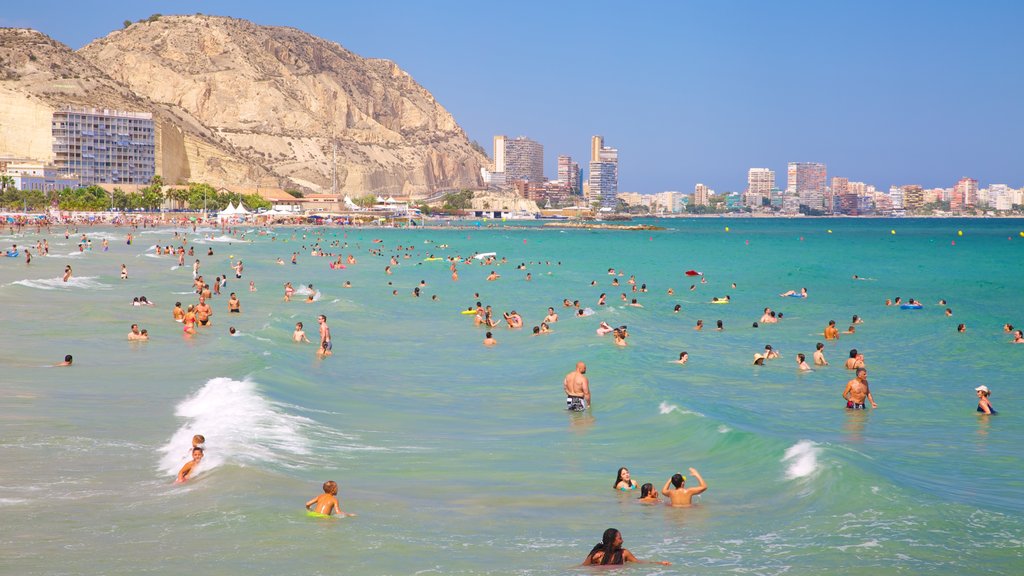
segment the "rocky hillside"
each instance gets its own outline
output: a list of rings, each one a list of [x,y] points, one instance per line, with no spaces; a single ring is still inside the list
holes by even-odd
[[[184,145],[192,179],[217,183],[226,176],[217,165],[228,162],[257,165],[271,174],[313,190],[328,192],[332,185],[332,171],[336,170],[339,191],[357,195],[368,193],[426,195],[438,189],[477,186],[484,157],[472,149],[462,129],[432,95],[392,62],[359,57],[338,45],[291,28],[260,26],[244,20],[197,15],[193,16],[164,16],[155,21],[135,23],[81,48],[76,55],[131,92],[172,114],[187,132],[195,131],[208,146],[202,151]]]
[[[148,112],[153,113],[158,135],[157,172],[171,182],[208,178],[212,181],[235,182],[253,182],[263,180],[268,186],[277,182],[268,170],[233,149],[230,143],[220,138],[181,110],[159,104],[136,94],[127,86],[109,76],[66,46],[37,31],[22,29],[0,29],[0,155],[46,160],[52,157],[51,122],[53,111],[68,106]]]

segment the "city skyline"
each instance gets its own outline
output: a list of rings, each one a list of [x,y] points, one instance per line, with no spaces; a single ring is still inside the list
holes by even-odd
[[[992,184],[1024,185],[1024,165],[1016,161],[1024,115],[1014,96],[1024,90],[1024,75],[1014,72],[1012,54],[1024,53],[1024,41],[1014,28],[1024,6],[1003,0],[970,5],[943,2],[777,3],[652,4],[624,10],[609,1],[551,6],[529,1],[502,7],[456,2],[379,4],[308,2],[264,6],[238,2],[62,3],[43,1],[7,7],[0,26],[32,27],[76,49],[119,28],[123,19],[138,20],[155,13],[208,13],[248,19],[262,25],[291,26],[335,42],[363,57],[391,59],[431,92],[473,139],[487,148],[494,134],[524,135],[544,145],[546,176],[553,179],[558,155],[589,158],[589,137],[600,133],[619,150],[618,189],[647,193],[691,189],[699,181],[718,191],[744,191],[749,167],[769,167],[779,175],[791,161],[821,162],[833,174],[883,187],[916,183],[926,188],[952,186],[965,176],[979,180],[979,188]]]

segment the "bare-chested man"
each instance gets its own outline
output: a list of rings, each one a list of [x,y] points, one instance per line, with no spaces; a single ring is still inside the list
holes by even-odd
[[[820,342],[816,344],[816,350],[813,355],[815,365],[822,366],[828,365],[828,363],[824,356],[823,350],[824,348],[824,344]]]
[[[847,408],[854,410],[861,410],[866,408],[865,399],[868,400],[873,408],[877,408],[877,405],[873,399],[866,376],[867,372],[865,368],[858,368],[856,372],[856,377],[848,382],[841,396],[847,401]]]
[[[332,344],[330,332],[325,315],[318,316],[320,340],[320,347],[318,354],[323,357],[328,356],[332,354]]]
[[[210,326],[210,318],[213,314],[211,307],[206,303],[206,299],[204,296],[200,296],[199,303],[194,310],[196,317],[200,326]]]
[[[591,398],[588,378],[585,376],[586,372],[586,364],[582,361],[577,363],[575,370],[566,375],[563,385],[566,396],[567,410],[582,412],[586,410],[591,404]]]
[[[827,340],[834,340],[839,339],[839,332],[837,328],[834,320],[830,320],[827,326],[824,331],[824,338]]]
[[[677,473],[667,480],[663,488],[662,493],[669,498],[671,505],[675,507],[686,507],[691,505],[693,496],[703,493],[707,489],[707,485],[697,470],[691,467],[688,472],[699,481],[699,486],[688,488],[683,487],[686,479],[685,477]]]

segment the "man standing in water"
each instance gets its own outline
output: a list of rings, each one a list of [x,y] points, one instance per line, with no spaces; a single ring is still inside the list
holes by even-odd
[[[865,397],[870,403],[873,408],[878,408],[871,394],[866,376],[866,368],[858,368],[856,371],[856,377],[848,382],[841,396],[847,401],[846,408],[856,410],[862,410],[866,408],[865,401]]]
[[[325,315],[318,316],[320,339],[320,348],[318,354],[323,357],[328,356],[332,354],[332,345],[329,326],[328,326]]]
[[[588,378],[585,376],[586,372],[586,364],[582,361],[577,363],[575,370],[566,375],[563,385],[566,396],[567,410],[582,412],[586,410],[591,404],[591,398]]]

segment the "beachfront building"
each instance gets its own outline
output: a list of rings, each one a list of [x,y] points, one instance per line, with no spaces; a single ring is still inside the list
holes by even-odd
[[[678,213],[685,210],[685,206],[684,195],[677,191],[665,191],[651,195],[650,206],[652,213]]]
[[[824,206],[824,201],[826,189],[826,178],[827,172],[825,164],[812,162],[789,162],[787,170],[787,192],[796,193],[800,198],[800,203],[813,210],[822,210]]]
[[[73,107],[68,106],[53,112],[51,125],[55,166],[64,175],[78,175],[82,185],[104,183],[135,184],[149,184],[155,175],[155,129],[151,113]]]
[[[693,198],[693,202],[695,206],[708,206],[710,203],[710,196],[711,190],[705,185],[701,183],[696,183]]]
[[[544,166],[543,145],[523,136],[511,139],[503,135],[494,136],[494,173],[504,173],[504,184],[511,186],[517,181],[539,183],[544,181]]]
[[[899,211],[904,209],[904,191],[902,187],[898,186],[891,186],[888,195],[893,210]]]
[[[80,178],[73,174],[62,174],[59,169],[55,166],[39,162],[8,162],[2,174],[11,178],[14,189],[24,191],[33,190],[45,192],[62,190],[66,188],[78,188],[81,184]]]
[[[591,158],[589,169],[589,190],[592,197],[599,199],[601,210],[614,210],[617,204],[618,180],[618,149],[604,146],[603,137],[598,135],[592,137]]]
[[[773,170],[766,168],[750,168],[748,171],[748,186],[743,198],[743,205],[755,208],[761,207],[766,199],[770,200],[772,191],[775,187],[775,174]]]
[[[952,210],[961,210],[973,208],[977,204],[978,180],[965,177],[958,181],[953,190],[950,200],[950,206]]]
[[[987,205],[996,210],[1004,211],[1012,209],[1014,190],[1004,184],[991,184],[987,190]],[[979,202],[981,195],[981,191],[979,191]]]
[[[921,209],[925,203],[923,187],[919,185],[913,184],[900,186],[902,193],[902,205],[905,210],[912,211]]]
[[[579,164],[573,161],[571,156],[565,155],[558,155],[557,180],[568,187],[572,195],[578,195],[581,193],[580,186],[580,169]]]

